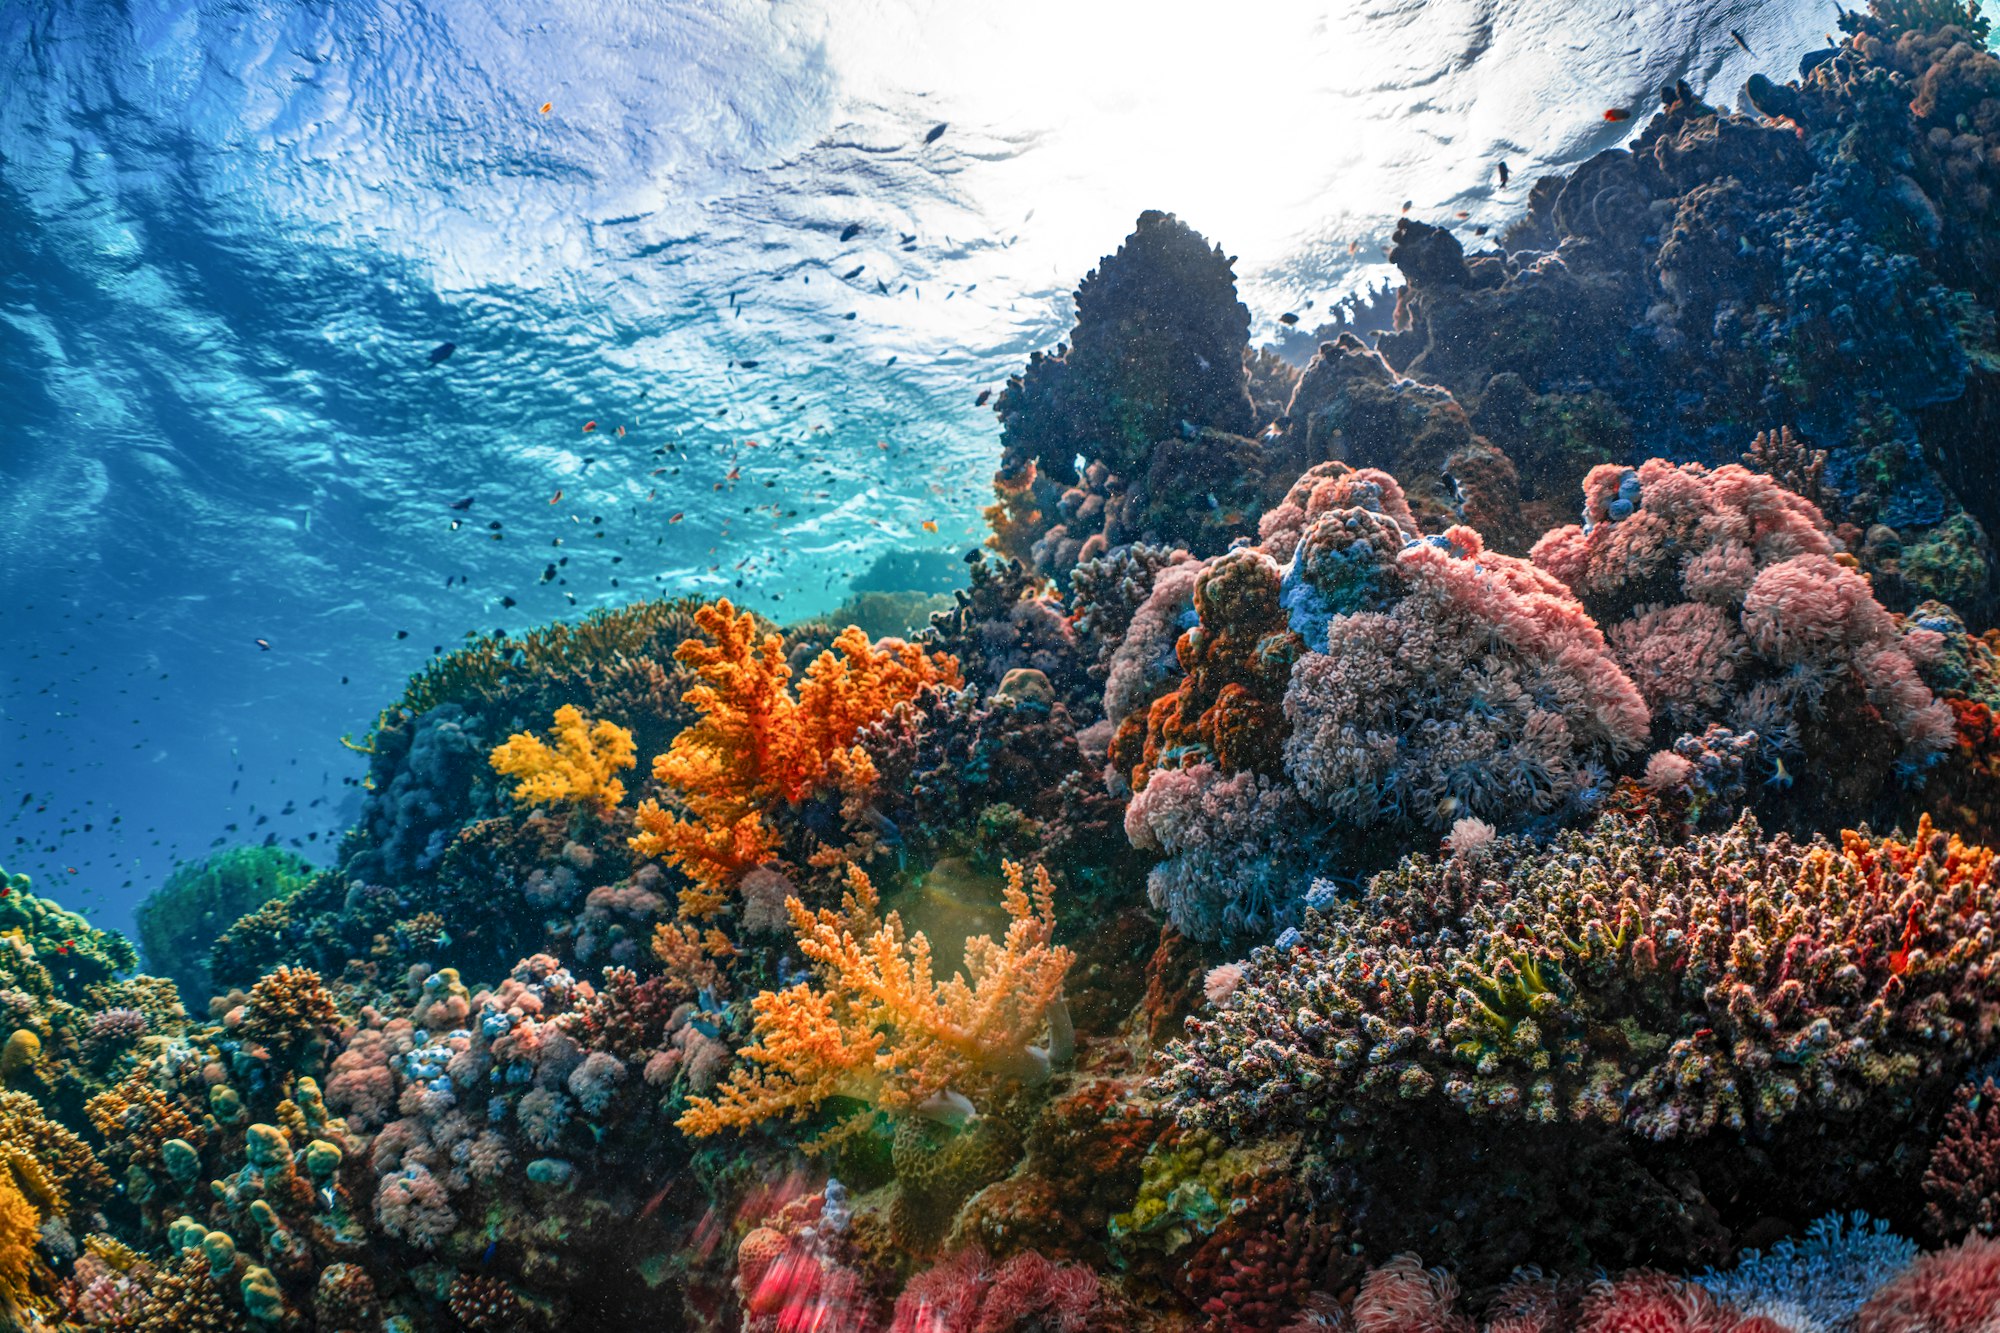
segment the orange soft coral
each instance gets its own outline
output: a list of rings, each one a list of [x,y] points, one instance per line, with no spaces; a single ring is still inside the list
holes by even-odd
[[[19,1184],[11,1162],[0,1168],[0,1311],[17,1316],[29,1308],[38,1281],[49,1276],[39,1254],[41,1216]],[[21,1159],[28,1167],[33,1162]]]
[[[802,953],[818,966],[827,984],[759,994],[753,1002],[754,1040],[715,1101],[695,1096],[678,1124],[687,1134],[704,1135],[785,1114],[797,1119],[835,1095],[867,1099],[892,1112],[909,1111],[943,1091],[965,1092],[995,1078],[1033,1075],[1046,1066],[1046,1055],[1028,1046],[1047,1020],[1066,1030],[1066,1019],[1052,1012],[1073,954],[1053,943],[1053,886],[1045,870],[1037,866],[1031,886],[1019,866],[1007,862],[1004,904],[1012,921],[1002,942],[981,935],[966,942],[964,971],[939,984],[933,977],[930,943],[922,932],[906,935],[898,913],[883,916],[869,876],[851,865],[841,911],[811,911],[795,898],[787,902]]]
[[[695,669],[701,681],[683,696],[702,716],[653,761],[653,777],[677,792],[685,817],[648,800],[636,812],[641,831],[631,844],[641,855],[665,857],[693,881],[681,898],[682,914],[700,920],[716,913],[741,874],[775,857],[779,839],[765,817],[776,805],[799,802],[827,788],[850,792],[873,785],[875,773],[866,752],[853,743],[861,730],[930,685],[958,685],[956,659],[892,639],[873,646],[859,628],[850,627],[807,668],[795,695],[780,635],[759,633],[755,617],[722,600],[696,611],[696,622],[715,642],[688,640],[676,651],[677,660]]]
[[[593,803],[603,812],[620,804],[626,791],[616,773],[636,766],[636,749],[631,731],[604,720],[589,724],[577,708],[564,704],[555,712],[553,747],[529,732],[518,733],[492,751],[488,761],[497,772],[520,779],[512,795],[517,802],[564,801]]]

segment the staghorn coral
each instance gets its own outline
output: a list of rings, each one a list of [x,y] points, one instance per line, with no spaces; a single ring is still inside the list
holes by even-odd
[[[894,1112],[906,1112],[940,1093],[971,1094],[999,1078],[1031,1077],[1047,1069],[1049,1054],[1028,1045],[1051,1019],[1072,954],[1054,944],[1054,886],[1038,865],[1031,885],[1020,867],[1008,862],[1004,900],[1011,924],[1000,943],[981,935],[965,942],[965,969],[940,984],[933,975],[930,944],[922,932],[906,936],[898,913],[881,914],[872,882],[858,867],[850,867],[841,911],[811,911],[795,899],[787,902],[801,952],[821,969],[826,982],[759,994],[752,1003],[754,1037],[716,1099],[693,1097],[678,1126],[687,1134],[708,1135],[782,1115],[796,1120],[832,1096],[855,1097]]]
[[[676,653],[701,678],[685,698],[702,717],[653,762],[653,776],[675,792],[688,817],[673,813],[652,799],[640,804],[632,846],[640,855],[664,857],[692,880],[681,901],[683,914],[701,920],[720,910],[738,878],[777,854],[777,836],[765,815],[778,805],[798,803],[831,787],[850,792],[873,782],[873,764],[854,740],[862,729],[927,686],[958,684],[956,661],[905,643],[870,644],[858,630],[847,630],[807,668],[795,693],[779,636],[759,636],[755,618],[723,600],[696,611],[696,622],[715,643],[690,639]]]
[[[637,764],[632,732],[607,721],[588,723],[579,709],[567,704],[556,710],[554,721],[554,747],[529,733],[518,733],[492,751],[488,761],[496,772],[519,779],[512,795],[521,805],[552,800],[594,805],[601,813],[621,804],[626,788],[616,774]]]
[[[289,1052],[313,1042],[325,1042],[343,1022],[336,1003],[317,971],[282,966],[257,981],[242,1008],[241,1029],[244,1034]]]

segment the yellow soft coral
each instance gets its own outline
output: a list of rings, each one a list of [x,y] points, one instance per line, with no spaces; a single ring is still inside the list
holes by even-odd
[[[556,801],[590,802],[607,812],[621,803],[626,789],[616,773],[636,766],[636,748],[631,731],[604,720],[589,724],[577,708],[566,704],[557,709],[554,721],[556,745],[552,747],[531,733],[517,733],[491,753],[489,762],[497,772],[520,779],[512,795],[517,802]]]
[[[38,1279],[46,1277],[47,1269],[37,1253],[42,1217],[18,1184],[14,1170],[0,1167],[0,1310],[17,1316],[30,1306]]]
[[[1007,863],[1004,905],[1012,921],[1002,941],[976,936],[965,945],[965,969],[940,984],[933,977],[930,943],[921,931],[907,935],[897,912],[880,915],[878,897],[866,873],[851,865],[841,912],[809,910],[795,898],[787,903],[802,953],[819,967],[826,985],[801,984],[782,992],[763,992],[752,1001],[754,1039],[715,1100],[694,1096],[678,1125],[697,1137],[781,1115],[797,1119],[835,1095],[867,1099],[892,1112],[910,1111],[944,1091],[965,1093],[999,1077],[1032,1077],[1046,1068],[1047,1055],[1029,1045],[1046,1024],[1067,1031],[1066,1015],[1054,1011],[1073,954],[1053,942],[1053,886],[1045,870],[1036,866],[1031,886],[1018,865]]]
[[[853,742],[861,730],[932,684],[958,685],[956,659],[892,639],[874,646],[859,628],[849,627],[807,669],[794,695],[781,636],[759,633],[756,618],[724,599],[695,612],[696,623],[715,643],[691,638],[676,651],[677,660],[696,670],[700,681],[682,697],[702,715],[653,764],[653,776],[677,792],[684,816],[649,800],[639,807],[633,848],[643,855],[664,857],[689,877],[692,885],[680,895],[683,915],[700,920],[718,912],[740,875],[777,855],[777,835],[765,817],[772,809],[830,789],[850,793],[871,787],[876,775],[866,752]]]

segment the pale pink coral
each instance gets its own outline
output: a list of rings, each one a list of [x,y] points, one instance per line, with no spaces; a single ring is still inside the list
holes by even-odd
[[[422,1165],[413,1165],[383,1177],[377,1190],[374,1207],[377,1220],[389,1235],[422,1248],[435,1249],[448,1238],[457,1220],[442,1184]]]

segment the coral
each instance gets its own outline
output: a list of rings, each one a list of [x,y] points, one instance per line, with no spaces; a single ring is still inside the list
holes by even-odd
[[[1975,1233],[1956,1246],[1918,1258],[1908,1269],[1873,1293],[1858,1312],[1854,1325],[1856,1333],[1971,1333],[1989,1326],[1995,1310],[2000,1308],[2000,1241]]]
[[[755,618],[723,600],[696,611],[697,625],[715,641],[688,640],[676,654],[701,677],[685,699],[702,716],[653,762],[653,776],[676,793],[690,817],[674,814],[650,799],[639,806],[633,849],[644,856],[663,856],[693,881],[682,895],[682,912],[697,919],[715,914],[740,875],[774,857],[778,843],[765,815],[777,804],[795,804],[829,787],[864,788],[873,781],[872,763],[853,741],[862,728],[928,686],[958,684],[956,661],[892,640],[877,648],[852,628],[808,667],[795,694],[778,635],[758,636]]]
[[[1989,1237],[2000,1231],[2000,1104],[2000,1085],[1989,1078],[1980,1083],[1960,1086],[1924,1173],[1923,1188],[1927,1201],[1925,1219],[1931,1234],[1948,1240],[1974,1230]]]
[[[1069,340],[1051,353],[1036,352],[993,404],[1002,424],[1002,459],[995,485],[1016,526],[1006,537],[1013,555],[1033,545],[1036,564],[1048,573],[1066,573],[1099,534],[1112,545],[1163,540],[1213,554],[1224,546],[1232,525],[1208,520],[1209,509],[1188,500],[1241,482],[1218,443],[1254,428],[1244,366],[1250,312],[1237,298],[1231,260],[1170,214],[1148,210],[1122,245],[1083,280],[1075,294],[1077,320]],[[1201,441],[1196,449],[1175,449],[1192,437]],[[1049,528],[1050,514],[1066,520]]]
[[[797,1119],[832,1096],[856,1097],[895,1112],[910,1111],[939,1093],[976,1093],[998,1077],[1025,1077],[1046,1070],[1049,1054],[1028,1045],[1049,1019],[1073,955],[1053,943],[1055,890],[1045,871],[1037,866],[1031,888],[1022,869],[1009,862],[1004,903],[1011,922],[1002,942],[980,935],[965,942],[965,969],[941,984],[933,976],[930,943],[921,931],[906,937],[898,912],[881,916],[873,884],[858,867],[850,867],[841,911],[811,911],[795,899],[787,903],[802,953],[823,971],[825,986],[803,983],[781,992],[762,992],[752,1003],[754,1037],[716,1099],[693,1097],[678,1123],[684,1132],[703,1136],[780,1115]]]
[[[207,956],[213,942],[236,920],[272,900],[282,900],[302,889],[313,873],[312,867],[295,853],[273,846],[236,847],[180,866],[139,905],[135,914],[142,957],[150,971],[172,978],[186,995],[205,998],[213,991]]]
[[[336,1003],[319,974],[309,969],[281,967],[257,981],[243,1007],[241,1025],[244,1034],[283,1050],[294,1050],[310,1042],[327,1040],[343,1022]]]
[[[1549,1151],[1580,1157],[1604,1144],[1608,1171],[1642,1151],[1700,1164],[1722,1189],[1749,1161],[1708,1158],[1705,1139],[1747,1133],[1760,1140],[1759,1159],[1794,1185],[1819,1173],[1813,1129],[1829,1117],[1892,1136],[1935,1089],[1990,1053],[1994,1016],[1984,988],[1997,963],[1984,926],[1995,906],[1990,853],[1920,827],[1911,841],[1846,834],[1841,848],[1764,838],[1747,814],[1730,830],[1676,845],[1614,816],[1543,851],[1497,843],[1473,874],[1460,862],[1414,857],[1374,879],[1359,902],[1315,894],[1291,947],[1254,951],[1239,985],[1173,1048],[1159,1086],[1183,1123],[1245,1134],[1335,1124],[1353,1145],[1370,1129],[1392,1138],[1407,1116],[1437,1113],[1448,1123],[1550,1127]]]
[[[1016,1255],[996,1267],[981,1251],[967,1248],[912,1278],[899,1296],[890,1327],[893,1333],[1026,1333],[1031,1329],[1057,1333],[1083,1333],[1100,1296],[1097,1274],[1077,1265],[1055,1264],[1031,1251]]]
[[[1781,751],[1798,749],[1801,728],[1842,708],[1841,724],[1820,726],[1827,736],[1856,727],[1883,729],[1905,773],[1920,770],[1951,742],[1950,711],[1925,686],[1892,618],[1862,576],[1841,564],[1819,510],[1772,478],[1729,464],[1714,469],[1653,459],[1632,470],[1600,465],[1585,480],[1584,524],[1551,531],[1534,547],[1533,560],[1565,581],[1610,628],[1609,641],[1652,705],[1664,731],[1692,731],[1714,721],[1758,734]],[[1849,754],[1857,753],[1850,736],[1841,737]]]
[[[632,732],[607,721],[587,723],[579,709],[567,704],[555,711],[553,747],[528,732],[518,733],[492,751],[488,761],[497,772],[519,779],[512,797],[521,804],[551,801],[593,805],[605,812],[621,803],[626,789],[616,774],[637,764]]]
[[[1891,1233],[1886,1223],[1858,1213],[1851,1216],[1830,1215],[1814,1221],[1802,1238],[1784,1240],[1767,1250],[1742,1253],[1728,1272],[1706,1271],[1694,1279],[1714,1296],[1754,1316],[1764,1315],[1786,1328],[1849,1329],[1868,1296],[1908,1267],[1918,1254],[1915,1244]]]

